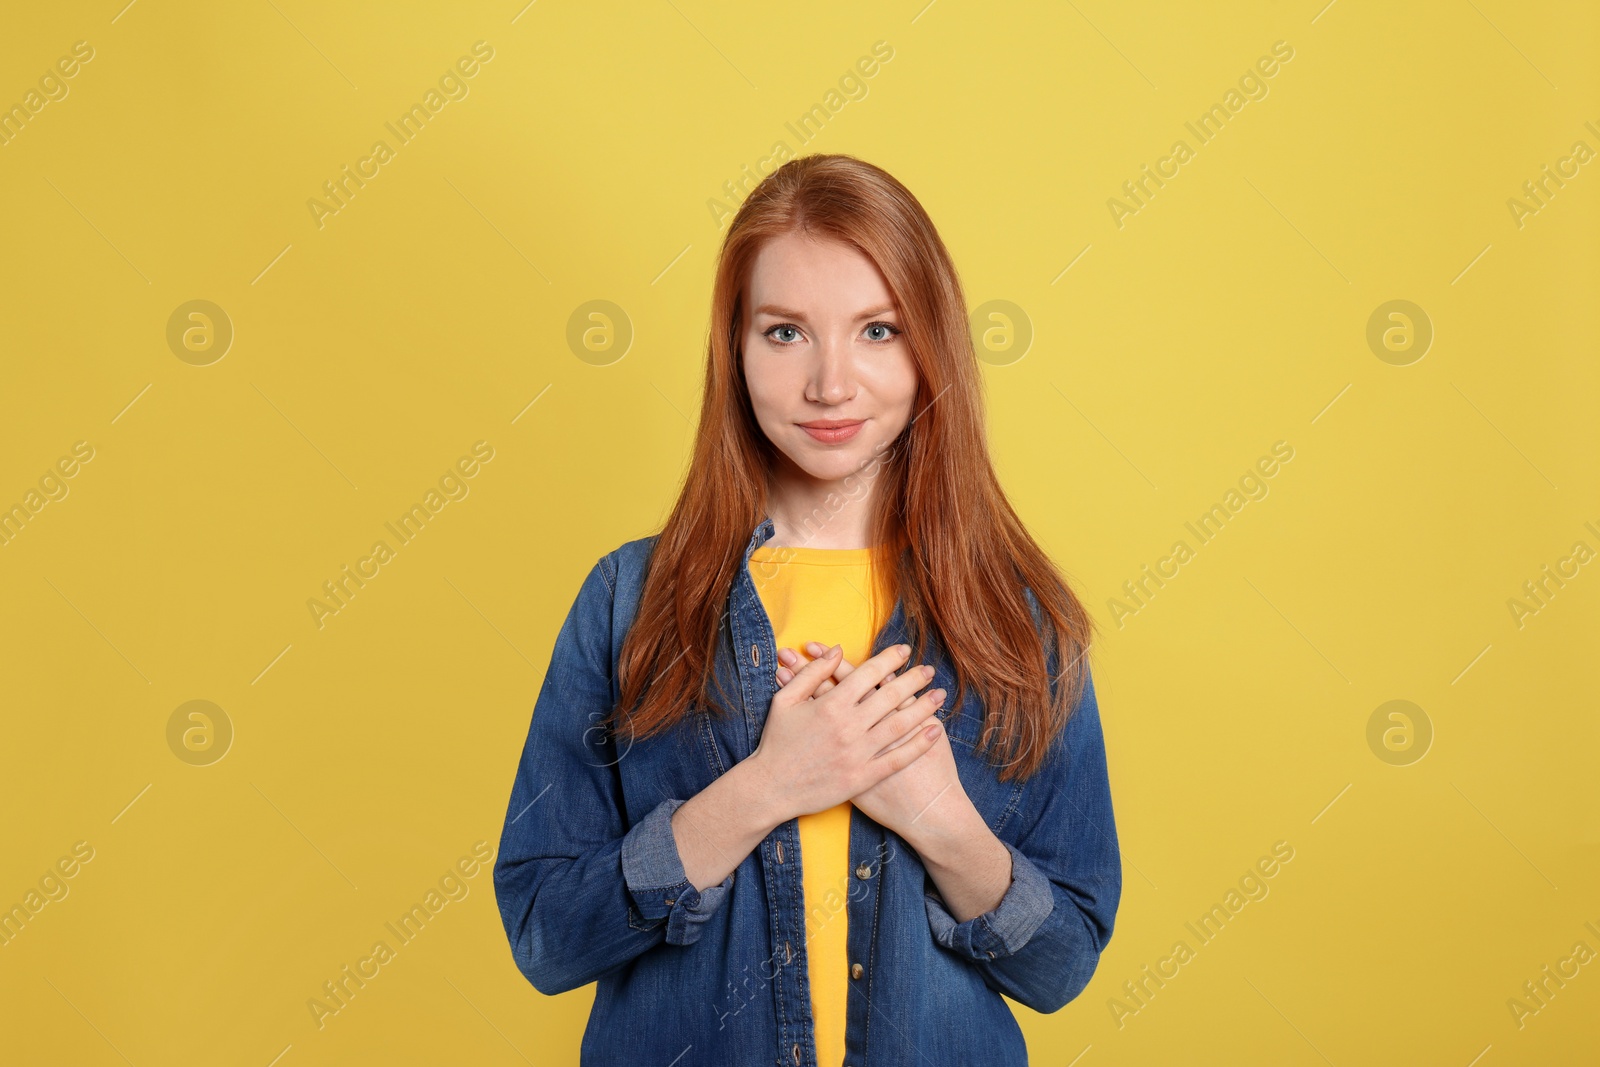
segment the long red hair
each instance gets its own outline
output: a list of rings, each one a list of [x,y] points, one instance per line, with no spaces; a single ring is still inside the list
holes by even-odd
[[[701,413],[690,465],[675,507],[656,540],[636,617],[620,651],[620,702],[607,720],[613,729],[625,712],[634,741],[670,729],[694,704],[737,715],[740,704],[723,691],[712,667],[731,589],[753,529],[766,513],[767,487],[775,451],[755,419],[741,361],[745,289],[755,257],[768,239],[791,231],[850,244],[874,262],[888,283],[920,381],[911,421],[892,446],[873,460],[876,488],[870,526],[878,598],[900,596],[914,663],[927,660],[930,636],[944,650],[958,681],[952,708],[959,708],[970,685],[981,695],[986,715],[979,747],[1007,778],[1032,776],[1082,696],[1093,620],[1010,506],[987,451],[980,374],[967,323],[966,304],[952,259],[923,207],[901,183],[880,168],[845,154],[795,158],[764,179],[741,205],[724,238],[715,276]],[[1038,625],[1022,592],[1030,588],[1042,612]],[[1053,647],[1056,676],[1052,678],[1045,650]]]

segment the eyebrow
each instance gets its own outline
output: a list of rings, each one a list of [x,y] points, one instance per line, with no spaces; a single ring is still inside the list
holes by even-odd
[[[776,316],[803,320],[805,316],[797,311],[769,304],[765,304],[755,309],[755,314],[768,314]],[[853,321],[858,321],[886,314],[892,314],[897,311],[892,305],[859,313]]]

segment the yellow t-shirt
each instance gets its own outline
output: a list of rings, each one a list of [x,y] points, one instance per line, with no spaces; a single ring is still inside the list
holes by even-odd
[[[875,613],[868,604],[872,591],[871,550],[763,546],[752,552],[749,571],[772,625],[778,646],[792,648],[808,661],[805,643],[840,644],[845,659],[855,666],[870,657],[872,643],[893,605],[879,604]],[[844,1034],[849,981],[846,904],[851,872],[849,841],[852,804],[847,800],[834,807],[798,818],[806,928],[806,954],[819,1065],[841,1067],[845,1052]]]

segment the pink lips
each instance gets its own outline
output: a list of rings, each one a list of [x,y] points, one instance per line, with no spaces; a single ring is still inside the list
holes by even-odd
[[[852,439],[864,424],[864,420],[818,420],[798,425],[816,440],[825,443],[840,443]]]

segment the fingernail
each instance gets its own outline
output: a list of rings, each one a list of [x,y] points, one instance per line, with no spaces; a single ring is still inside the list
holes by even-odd
[[[909,644],[900,644],[896,646],[896,651],[903,655],[907,655],[910,653],[911,649]]]

